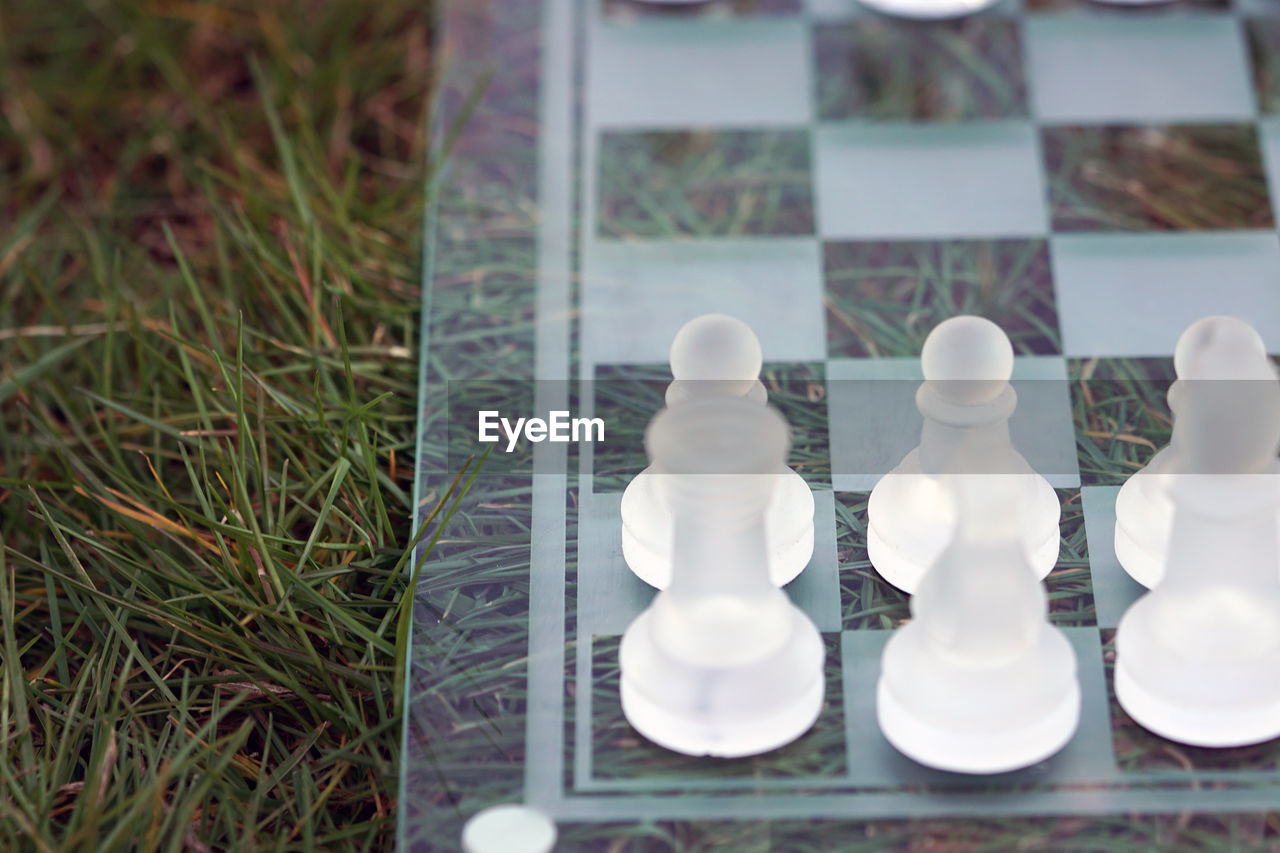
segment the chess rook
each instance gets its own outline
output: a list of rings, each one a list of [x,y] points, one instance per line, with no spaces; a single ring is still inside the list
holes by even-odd
[[[1198,746],[1219,747],[1246,745],[1280,736],[1280,462],[1280,376],[1249,334],[1218,334],[1204,326],[1205,335],[1183,360],[1177,404],[1180,429],[1176,448],[1182,473],[1167,476],[1166,494],[1172,505],[1170,532],[1163,575],[1158,584],[1124,613],[1116,633],[1115,689],[1118,701],[1139,724],[1166,738]]]
[[[621,704],[629,723],[652,742],[685,754],[730,757],[754,754],[779,747],[801,736],[817,718],[824,697],[824,647],[815,625],[773,581],[769,574],[767,530],[763,522],[777,479],[768,476],[785,458],[789,442],[787,423],[776,410],[739,397],[713,397],[687,401],[660,411],[646,432],[646,449],[660,472],[652,475],[673,516],[672,581],[628,628],[620,644]]]
[[[718,397],[742,398],[764,407],[768,393],[759,378],[763,362],[761,346],[750,326],[738,319],[724,314],[706,314],[689,321],[676,334],[669,353],[673,378],[665,393],[668,407],[698,399]],[[653,465],[638,474],[627,486],[621,502],[623,555],[630,569],[645,582],[660,589],[669,585],[672,569],[672,515],[657,487]],[[785,457],[770,475],[777,481],[764,522],[768,530],[770,576],[779,587],[793,580],[809,562],[814,548],[814,498],[805,480],[786,465]]]
[[[939,477],[939,485],[955,505],[957,524],[953,539],[921,581],[910,603],[913,620],[893,633],[883,653],[881,677],[877,689],[877,718],[884,736],[900,751],[924,765],[956,772],[987,774],[1027,767],[1059,751],[1072,736],[1078,724],[1081,703],[1075,654],[1064,633],[1047,622],[1047,597],[1028,562],[1018,517],[1022,491],[1019,475],[967,475]]]
[[[1004,331],[986,318],[964,315],[941,322],[926,339],[921,358],[925,381],[917,391],[916,404],[924,419],[920,444],[874,486],[868,505],[868,555],[874,567],[888,582],[910,593],[953,536],[956,519],[937,479],[941,472],[1014,475],[1020,495],[1023,540],[1030,553],[1030,565],[1038,578],[1047,575],[1057,560],[1060,541],[1059,532],[1060,505],[1049,483],[1033,470],[1011,441],[1008,422],[1018,400],[1009,382],[1013,366],[1013,349]]]
[[[1127,573],[1144,586],[1153,588],[1163,576],[1170,541],[1173,504],[1169,491],[1177,474],[1192,473],[1185,434],[1186,422],[1182,417],[1185,376],[1190,364],[1211,348],[1237,350],[1246,355],[1246,361],[1254,357],[1266,357],[1265,345],[1255,329],[1244,321],[1230,316],[1208,316],[1193,323],[1179,336],[1174,355],[1175,374],[1180,378],[1170,388],[1167,399],[1174,421],[1169,445],[1157,452],[1145,467],[1128,478],[1116,496],[1115,554]],[[1222,380],[1237,376],[1243,365],[1228,363],[1222,366]]]

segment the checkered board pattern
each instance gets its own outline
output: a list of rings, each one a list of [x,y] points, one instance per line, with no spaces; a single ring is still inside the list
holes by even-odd
[[[538,276],[531,288],[533,378],[579,382],[581,414],[601,415],[618,438],[543,458],[545,478],[531,477],[528,705],[512,798],[532,802],[564,822],[1045,814],[1265,810],[1280,799],[1280,745],[1201,751],[1162,741],[1129,721],[1109,689],[1114,625],[1142,590],[1121,571],[1112,547],[1117,486],[1167,437],[1167,408],[1146,419],[1156,434],[1122,434],[1137,415],[1123,412],[1091,429],[1083,412],[1099,402],[1080,379],[1142,370],[1155,382],[1146,404],[1161,408],[1176,337],[1196,317],[1225,312],[1253,322],[1272,352],[1280,351],[1280,242],[1272,191],[1280,177],[1280,3],[1213,0],[1122,10],[1067,0],[1029,0],[945,23],[893,21],[848,0],[759,0],[673,13],[619,0],[549,3],[542,11],[540,68],[569,82],[560,95],[545,76],[539,90]],[[825,634],[828,651],[828,702],[815,728],[794,745],[761,757],[725,762],[676,756],[647,743],[626,724],[617,701],[617,641],[654,593],[629,572],[621,555],[620,490],[644,462],[638,436],[660,403],[667,349],[679,325],[703,312],[730,312],[751,324],[761,338],[771,396],[796,429],[792,461],[815,489],[817,543],[812,563],[787,590]],[[907,612],[906,597],[878,579],[865,556],[866,494],[918,440],[918,346],[934,323],[958,313],[984,313],[1009,330],[1016,352],[1014,440],[1063,501],[1061,562],[1047,581],[1053,618],[1076,645],[1085,705],[1078,735],[1058,756],[1027,770],[982,779],[931,771],[903,758],[882,739],[873,715],[880,649]],[[1132,450],[1116,465],[1088,447]],[[568,224],[550,239],[544,231],[558,215]]]

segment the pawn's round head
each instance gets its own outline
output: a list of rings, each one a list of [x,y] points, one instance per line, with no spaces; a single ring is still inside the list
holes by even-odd
[[[1196,361],[1204,361],[1204,357],[1213,353],[1234,354],[1241,355],[1250,354],[1266,358],[1266,346],[1258,332],[1243,320],[1228,315],[1212,315],[1200,319],[1189,325],[1179,338],[1175,347],[1174,364],[1177,376],[1184,377],[1195,370],[1193,366]],[[1228,375],[1218,376],[1202,376],[1199,378],[1233,378]],[[1201,366],[1199,372],[1203,373],[1208,364]]]
[[[999,396],[1011,377],[1013,366],[1013,349],[1007,336],[999,326],[986,318],[970,315],[962,315],[943,321],[932,330],[923,345],[921,360],[924,376],[944,399],[962,405],[976,405],[989,402]]]
[[[753,383],[758,379],[763,363],[762,349],[756,335],[746,323],[732,316],[721,314],[705,314],[687,322],[676,334],[670,350],[670,366],[675,380],[714,380]]]

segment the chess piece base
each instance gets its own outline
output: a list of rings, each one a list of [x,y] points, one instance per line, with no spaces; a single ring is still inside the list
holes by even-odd
[[[770,751],[792,742],[809,730],[821,712],[825,692],[824,647],[816,627],[802,611],[787,603],[792,615],[790,635],[764,657],[724,667],[710,667],[681,659],[665,651],[654,635],[651,609],[638,616],[623,637],[619,655],[621,671],[621,705],[628,722],[643,736],[662,747],[687,755],[734,758]]]
[[[1190,708],[1179,701],[1171,701],[1145,689],[1120,660],[1116,664],[1114,682],[1117,700],[1129,715],[1143,727],[1164,738],[1188,745],[1206,747],[1234,747],[1264,742],[1280,736],[1280,699],[1265,707],[1234,709],[1221,708],[1207,709]]]
[[[902,701],[883,673],[877,687],[877,719],[884,737],[903,754],[921,764],[946,771],[971,774],[994,774],[1031,766],[1057,753],[1069,742],[1078,726],[1082,699],[1076,675],[1074,652],[1064,635],[1046,624],[1041,644],[1026,660],[988,671],[935,655],[926,662],[911,653],[922,648],[911,624],[899,629],[886,648],[884,666],[912,666],[914,678],[935,679],[935,689],[947,682],[971,694],[969,702],[959,695],[933,697],[928,703]],[[1061,673],[1062,680],[1047,702],[1044,693],[1002,697],[1006,691],[1043,690],[1027,673],[1046,660],[1053,662],[1044,669]],[[902,655],[891,655],[892,651],[907,652]]]

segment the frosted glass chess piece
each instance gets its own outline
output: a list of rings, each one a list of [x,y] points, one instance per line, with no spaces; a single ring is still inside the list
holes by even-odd
[[[767,403],[767,392],[759,377],[763,361],[761,346],[750,326],[738,319],[724,314],[706,314],[689,321],[676,334],[669,353],[673,379],[666,391],[667,406],[700,398],[717,397],[742,397],[764,407]],[[665,589],[671,578],[672,517],[655,485],[657,469],[651,464],[628,484],[621,502],[623,556],[634,573],[651,586]],[[778,481],[765,519],[770,541],[769,567],[773,582],[780,587],[794,579],[808,563],[814,551],[814,496],[802,477],[787,466],[784,459],[771,475]]]
[[[1164,737],[1192,745],[1218,747],[1247,745],[1280,736],[1280,546],[1277,521],[1280,503],[1280,375],[1248,336],[1223,336],[1189,358],[1181,375],[1179,452],[1186,454],[1186,472],[1171,476],[1172,524],[1163,578],[1124,613],[1116,632],[1115,690],[1118,701],[1139,724]]]
[[[954,496],[958,521],[953,539],[923,578],[910,602],[912,620],[895,631],[884,649],[877,693],[877,718],[884,737],[905,755],[927,766],[955,772],[989,774],[1030,766],[1057,752],[1070,740],[1078,724],[1081,704],[1075,653],[1064,633],[1047,622],[1047,596],[1030,568],[1018,520],[1022,490],[1018,475],[967,475],[941,477],[943,488]]]
[[[737,757],[775,749],[801,736],[816,720],[823,702],[825,652],[816,626],[770,578],[768,531],[763,521],[776,479],[765,476],[785,460],[789,442],[787,423],[777,411],[736,396],[689,400],[658,412],[646,432],[646,450],[663,473],[653,475],[675,518],[671,582],[628,627],[620,646],[621,704],[629,723],[652,742],[684,754]]]
[[[996,4],[1000,0],[860,0],[863,4],[877,11],[900,17],[919,19],[939,19],[959,17],[977,12]]]
[[[868,502],[868,557],[882,577],[907,593],[913,592],[923,575],[952,537],[955,522],[951,505],[936,478],[942,471],[1011,474],[1019,489],[1023,538],[1036,578],[1050,573],[1058,557],[1060,505],[1050,484],[1030,466],[1011,441],[1008,422],[1018,402],[1010,383],[1014,354],[1006,334],[994,323],[982,317],[963,315],[943,321],[931,331],[924,344],[921,359],[925,380],[916,393],[916,404],[924,419],[920,444],[875,485]]]
[[[1174,357],[1175,374],[1180,378],[1171,385],[1167,398],[1174,422],[1169,444],[1154,455],[1146,466],[1128,478],[1116,497],[1115,553],[1121,565],[1134,580],[1149,588],[1154,587],[1163,575],[1169,543],[1174,505],[1168,491],[1178,473],[1192,473],[1185,446],[1182,393],[1188,384],[1183,380],[1189,364],[1208,349],[1227,347],[1244,355],[1248,365],[1256,357],[1266,358],[1266,346],[1254,328],[1244,321],[1230,316],[1209,316],[1192,323],[1177,340]],[[1226,374],[1222,378],[1230,378],[1233,365],[1223,364]]]

